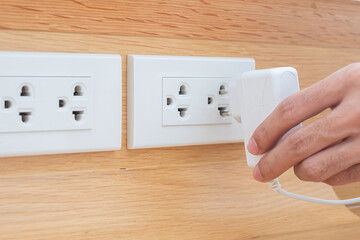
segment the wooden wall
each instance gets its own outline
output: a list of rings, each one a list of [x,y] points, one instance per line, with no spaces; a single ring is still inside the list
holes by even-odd
[[[123,58],[123,146],[121,151],[62,155],[7,158],[0,159],[0,240],[25,239],[266,239],[358,239],[360,232],[360,218],[342,206],[324,206],[292,200],[272,192],[266,185],[255,182],[251,176],[251,170],[247,168],[242,144],[230,144],[139,150],[126,150],[126,54],[137,54],[243,57],[254,57],[258,68],[293,66],[298,69],[302,89],[309,86],[334,71],[352,62],[360,61],[360,2],[347,0],[272,1],[228,0],[213,1],[207,0],[151,0],[145,1],[123,0],[64,0],[60,1],[42,0],[1,0],[0,5],[0,51],[19,51],[109,53],[121,54]],[[280,178],[284,187],[295,192],[325,198],[337,198],[332,188],[324,184],[302,183],[290,171]],[[337,189],[341,197],[360,195],[358,184]]]

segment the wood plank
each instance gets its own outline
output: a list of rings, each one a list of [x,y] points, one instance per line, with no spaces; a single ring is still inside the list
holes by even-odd
[[[0,35],[0,50],[70,52],[114,53],[121,54],[124,60],[123,69],[123,129],[123,147],[121,151],[43,156],[4,158],[0,159],[0,239],[123,239],[231,239],[285,239],[303,239],[334,239],[342,233],[350,239],[358,236],[360,219],[342,206],[325,206],[288,199],[272,191],[265,185],[252,180],[251,171],[245,164],[243,144],[230,144],[139,150],[126,150],[126,54],[146,54],[251,57],[255,57],[258,68],[292,65],[298,69],[303,89],[344,65],[360,60],[360,48],[332,48],[258,43],[146,37],[115,36],[96,34],[83,34],[1,30]],[[297,193],[332,199],[337,197],[328,185],[299,182],[290,171],[281,177],[284,188]]]
[[[132,36],[147,36],[172,38],[203,39],[274,43],[283,44],[345,47],[353,47],[358,48],[360,44],[360,2],[354,1],[332,0],[313,0],[305,1],[289,0],[285,1],[275,0],[268,2],[261,1],[237,0],[218,1],[200,0],[195,1],[161,0],[138,1],[126,0],[105,0],[101,1],[81,0],[65,0],[56,2],[44,0],[35,1],[19,0],[1,0],[0,5],[0,29],[35,30],[46,31],[86,33],[99,33]]]
[[[272,191],[265,185],[252,181],[250,171],[244,167],[244,161],[186,165],[124,170],[116,169],[108,170],[80,171],[13,177],[2,177],[0,183],[0,235],[2,239],[57,239],[63,237],[77,239],[81,238],[92,239],[152,239],[223,239],[225,234],[234,239],[242,239],[265,238],[269,235],[281,236],[294,233],[294,239],[299,236],[299,232],[315,232],[319,229],[332,228],[341,224],[360,224],[360,220],[341,206],[332,207],[301,202],[284,197]],[[321,184],[296,184],[291,173],[281,178],[288,189],[307,194],[311,191],[313,195],[333,198],[334,194]],[[358,229],[347,236],[355,236],[360,233]]]

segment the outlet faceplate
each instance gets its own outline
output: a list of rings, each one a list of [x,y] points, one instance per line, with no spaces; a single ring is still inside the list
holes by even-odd
[[[127,96],[128,96],[127,117],[127,148],[142,148],[176,146],[238,142],[243,140],[241,125],[231,117],[226,115],[230,105],[230,100],[227,92],[229,87],[233,84],[235,78],[240,76],[244,72],[256,69],[254,59],[243,58],[182,57],[170,56],[128,55]]]
[[[89,54],[42,53],[0,52],[0,113],[0,156],[12,156],[42,154],[65,153],[93,151],[116,150],[121,148],[121,57],[117,55]]]

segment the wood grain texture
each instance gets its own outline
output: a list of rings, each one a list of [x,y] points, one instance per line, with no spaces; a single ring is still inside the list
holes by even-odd
[[[126,150],[126,54],[137,54],[246,57],[254,57],[258,68],[293,66],[298,69],[302,88],[307,87],[336,70],[352,62],[360,61],[360,48],[355,44],[358,39],[350,39],[350,28],[337,26],[332,29],[334,35],[339,32],[339,38],[330,40],[321,46],[316,39],[306,41],[300,37],[299,42],[283,41],[273,41],[267,37],[254,42],[254,38],[245,39],[241,33],[234,34],[240,41],[232,41],[231,34],[215,41],[211,31],[199,31],[198,27],[212,19],[204,17],[189,25],[194,33],[199,32],[203,37],[191,36],[179,37],[174,29],[162,26],[139,24],[123,31],[115,21],[104,25],[103,30],[98,26],[84,24],[103,14],[98,7],[115,9],[119,18],[131,9],[138,20],[143,15],[150,17],[148,12],[166,9],[171,12],[181,7],[179,3],[168,1],[160,3],[156,2],[112,2],[78,1],[89,6],[97,5],[96,9],[81,10],[80,4],[65,1],[54,4],[50,1],[1,1],[0,18],[7,14],[11,19],[1,21],[0,25],[14,30],[0,30],[0,51],[28,51],[108,53],[122,54],[123,59],[123,147],[121,151],[43,156],[4,158],[0,159],[0,239],[216,239],[357,239],[360,233],[360,218],[342,206],[324,206],[292,200],[275,193],[266,186],[251,180],[251,170],[247,168],[242,144],[227,144],[140,150]],[[337,197],[328,185],[301,182],[289,171],[281,177],[284,188],[297,193],[332,199]],[[349,2],[331,1],[327,4],[317,0],[316,6],[323,5],[332,14],[342,13],[349,16],[360,6]],[[230,8],[239,1],[197,2],[184,2],[198,11],[194,5],[207,6],[206,11],[215,13],[220,8]],[[241,6],[248,11],[248,17],[253,18],[260,14],[259,10],[251,10],[254,4],[265,9],[270,5],[274,8],[280,2],[274,1],[266,6],[260,2],[243,2]],[[307,15],[312,8],[308,8],[314,1],[303,1],[296,4],[289,2],[297,12]],[[61,21],[50,14],[62,10],[72,15],[72,19]],[[350,188],[335,188],[341,198],[358,194]],[[88,28],[84,31],[66,25],[75,19]],[[161,34],[154,37],[141,32],[145,30],[157,29]],[[43,9],[30,18],[27,8]],[[288,36],[294,36],[286,22],[282,22]],[[274,19],[272,11],[268,9],[264,17]],[[349,39],[346,47],[340,42],[340,38]],[[244,26],[240,29],[245,32],[251,31],[249,26]],[[295,16],[291,19],[301,25],[299,19]],[[48,28],[39,28],[45,20]],[[309,31],[307,27],[299,26],[300,30]],[[22,7],[18,8],[16,17],[14,5]],[[313,34],[319,34],[312,28]]]
[[[346,199],[358,197],[360,196],[360,181],[359,183],[347,184],[349,185],[341,186],[337,186],[334,188],[336,192],[340,199]],[[360,216],[360,204],[355,204],[347,207],[351,210],[351,211],[359,216]]]
[[[134,36],[150,36],[170,38],[204,39],[237,41],[283,43],[298,45],[349,47],[358,47],[360,43],[360,27],[359,2],[336,0],[318,0],[304,1],[290,0],[286,1],[274,0],[268,2],[248,0],[237,1],[229,0],[218,1],[204,0],[186,0],[182,1],[174,0],[150,0],[144,1],[122,0],[104,0],[100,1],[84,0],[67,0],[59,1],[39,0],[35,1],[21,0],[1,0],[0,29],[32,30],[66,32],[99,33]]]

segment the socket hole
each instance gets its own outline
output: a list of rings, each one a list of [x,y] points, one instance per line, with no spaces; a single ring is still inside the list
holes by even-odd
[[[30,87],[26,85],[24,85],[23,87],[22,85],[20,96],[31,96],[30,89]]]
[[[10,109],[12,105],[11,101],[7,100],[5,100],[4,103],[4,108],[6,109]]]
[[[59,108],[64,108],[66,105],[66,101],[63,99],[59,99]]]
[[[186,86],[184,85],[182,85],[180,86],[179,95],[186,95],[187,93]]]
[[[19,114],[22,122],[24,123],[28,123],[30,121],[32,113],[31,115],[31,112],[20,112]]]
[[[167,99],[167,104],[166,102],[167,106],[171,106],[173,103],[173,99],[169,97]]]
[[[219,89],[219,93],[220,95],[224,95],[227,94],[228,90],[227,92],[227,89],[225,85],[221,85]]]
[[[84,115],[84,111],[73,111],[72,113],[74,117],[75,121],[81,121],[82,120]]]
[[[84,94],[83,93],[83,89],[80,85],[76,85],[74,89],[74,91],[73,95],[76,96],[83,96]]]
[[[228,107],[218,107],[219,112],[220,116],[225,117],[226,116],[230,116],[229,113]]]
[[[179,114],[181,118],[183,118],[187,116],[187,114],[188,108],[186,108],[182,107],[184,108],[178,108]]]
[[[213,102],[213,98],[212,97],[208,97],[208,105],[211,105]]]

